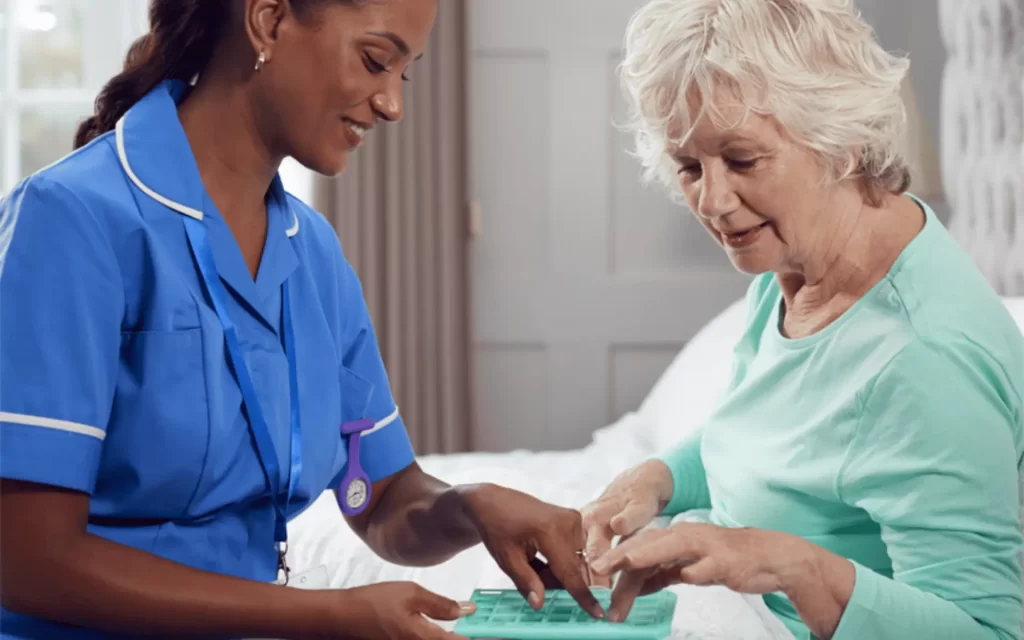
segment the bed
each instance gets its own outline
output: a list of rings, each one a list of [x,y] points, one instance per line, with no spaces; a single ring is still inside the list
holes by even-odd
[[[513,487],[553,503],[578,508],[597,495],[617,473],[666,448],[698,427],[706,419],[729,378],[732,346],[743,327],[744,308],[738,300],[711,320],[681,351],[652,388],[639,409],[596,431],[590,444],[582,449],[560,452],[517,451],[499,454],[476,453],[423,457],[421,463],[427,471],[451,483],[489,481]],[[352,587],[387,580],[411,580],[452,598],[466,598],[475,587],[508,587],[512,586],[482,548],[473,549],[440,566],[426,569],[401,568],[380,560],[347,528],[332,495],[328,492],[290,525],[290,563],[296,572],[327,565],[332,588]],[[767,611],[760,598],[733,593],[721,588],[702,588],[674,586],[680,596],[674,624],[674,639],[712,639],[741,637],[750,640],[792,640],[792,635]],[[1024,332],[1024,298],[1003,299]]]

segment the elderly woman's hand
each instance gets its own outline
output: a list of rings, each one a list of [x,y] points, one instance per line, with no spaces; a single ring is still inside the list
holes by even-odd
[[[672,495],[673,481],[671,470],[661,461],[650,461],[639,465],[617,477],[598,498],[582,510],[584,529],[586,533],[586,549],[588,560],[592,563],[602,557],[611,547],[613,539],[617,536],[629,537],[651,522],[661,511]],[[610,578],[591,575],[592,585],[610,587]]]
[[[855,571],[851,563],[799,537],[779,532],[747,528],[735,529],[700,523],[679,523],[664,529],[644,531],[619,545],[591,564],[593,573],[607,577],[622,571],[613,591],[609,619],[616,622],[625,619],[636,597],[657,591],[673,584],[722,585],[736,592],[758,594],[782,592],[791,597],[808,626],[824,637],[838,622],[852,591]]]
[[[520,592],[536,610],[543,605],[545,588],[565,588],[584,610],[596,618],[604,618],[606,614],[590,590],[587,564],[582,552],[585,543],[580,512],[549,504],[515,490],[493,485],[479,485],[463,493],[467,513],[475,526],[483,543],[500,567],[513,581]],[[546,565],[536,557],[539,553],[547,560]]]

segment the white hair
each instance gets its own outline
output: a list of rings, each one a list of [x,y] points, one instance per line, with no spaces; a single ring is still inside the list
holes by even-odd
[[[854,8],[852,0],[652,0],[631,18],[626,34],[624,59],[620,67],[621,81],[631,112],[626,127],[635,134],[636,150],[647,180],[657,179],[678,190],[677,165],[668,153],[674,145],[684,144],[697,120],[706,112],[717,127],[729,126],[712,104],[715,89],[725,89],[740,100],[747,111],[774,117],[792,138],[819,155],[833,179],[862,178],[872,200],[879,200],[884,193],[901,193],[909,187],[909,171],[904,154],[906,114],[900,90],[910,62],[885,52]],[[689,113],[694,100],[701,105],[696,115]]]

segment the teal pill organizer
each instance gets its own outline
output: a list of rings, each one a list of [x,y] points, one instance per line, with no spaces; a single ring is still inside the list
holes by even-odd
[[[579,606],[567,591],[561,590],[546,591],[544,607],[535,612],[517,590],[477,589],[470,598],[477,606],[476,613],[458,620],[454,633],[470,638],[505,640],[662,640],[671,636],[671,628],[676,602],[676,595],[669,591],[662,591],[636,600],[627,620],[617,623],[594,619]],[[594,590],[594,595],[607,612],[610,605],[610,590]]]

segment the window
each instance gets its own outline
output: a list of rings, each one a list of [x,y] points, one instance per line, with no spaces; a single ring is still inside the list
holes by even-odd
[[[71,151],[74,132],[80,120],[92,113],[95,96],[104,83],[122,67],[124,55],[131,42],[146,30],[146,0],[0,0],[0,118],[3,122],[0,138],[0,192],[7,193],[24,177],[56,161]]]
[[[131,43],[148,29],[148,0],[0,0],[0,139],[0,196],[9,193],[21,179],[58,160],[72,150],[74,133],[80,121],[92,113],[95,97],[107,80],[121,69],[124,57]],[[281,166],[281,175],[286,187],[303,200],[312,200],[312,174],[290,159]]]

